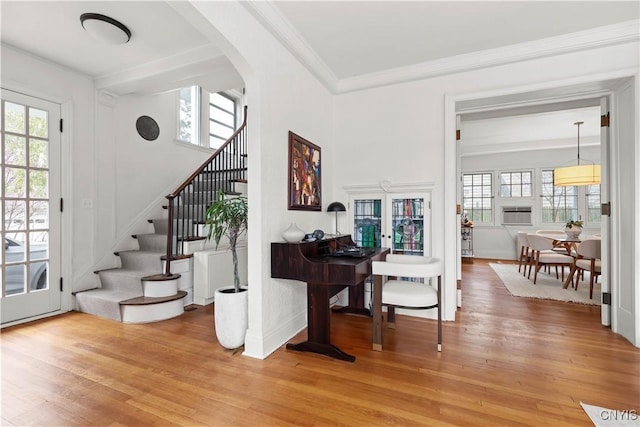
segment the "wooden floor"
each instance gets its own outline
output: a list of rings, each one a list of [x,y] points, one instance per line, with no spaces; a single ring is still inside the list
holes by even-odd
[[[244,426],[296,425],[307,426],[328,425],[372,426],[376,425],[543,426],[592,425],[578,402],[622,410],[640,411],[640,350],[599,324],[599,307],[560,302],[511,297],[486,262],[476,260],[474,264],[463,264],[463,308],[458,312],[457,321],[444,324],[444,352],[436,353],[436,322],[399,316],[396,331],[384,329],[384,352],[372,352],[370,318],[335,313],[332,318],[333,340],[339,347],[357,357],[356,363],[341,362],[323,356],[287,351],[282,347],[265,360],[257,360],[221,348],[215,340],[211,306],[190,311],[179,318],[149,325],[126,325],[76,312],[2,330],[2,425],[95,426],[201,425]],[[304,332],[293,341],[306,337]]]

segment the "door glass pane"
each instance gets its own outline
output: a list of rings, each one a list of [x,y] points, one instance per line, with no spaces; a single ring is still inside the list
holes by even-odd
[[[415,198],[411,199],[392,199],[392,216],[391,220],[393,232],[393,252],[415,255],[422,255],[424,246],[423,238],[424,218],[424,204],[422,198]]]
[[[25,292],[25,264],[19,265],[10,265],[6,266],[5,270],[6,278],[6,282],[5,295],[9,296],[12,295],[21,294]]]
[[[24,201],[16,200],[5,200],[4,211],[5,214],[4,219],[4,228],[7,230],[24,230],[26,226],[26,204]]]
[[[354,242],[357,246],[377,248],[381,247],[381,228],[382,224],[381,199],[367,199],[365,200],[354,200],[354,233],[352,237]]]
[[[30,260],[38,260],[49,259],[48,251],[49,233],[45,231],[30,232],[30,241],[29,250]]]
[[[33,137],[48,138],[48,127],[47,112],[43,110],[31,107],[29,109],[29,135]]]
[[[25,242],[25,233],[21,232],[16,233],[7,233],[4,239],[5,249],[5,264],[22,262],[26,261]]]
[[[31,170],[29,173],[29,196],[32,198],[48,198],[48,172],[40,170]]]
[[[10,135],[5,134],[4,139],[5,137],[5,163],[9,165],[22,166],[26,166],[26,138],[20,136]]]
[[[44,140],[34,139],[30,139],[29,146],[29,166],[39,168],[48,168],[48,141]]]
[[[5,182],[4,191],[5,197],[25,197],[26,193],[26,171],[23,169],[5,167]]]
[[[30,264],[29,279],[29,287],[30,291],[43,290],[48,288],[48,262],[35,262]]]
[[[31,230],[49,229],[49,201],[29,201],[29,221]]]
[[[25,134],[26,126],[26,109],[24,105],[22,105],[10,102],[5,102],[5,115],[4,119],[5,127],[5,131],[14,133]]]

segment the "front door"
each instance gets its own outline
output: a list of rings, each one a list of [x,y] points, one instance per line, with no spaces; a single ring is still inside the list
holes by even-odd
[[[0,229],[4,243],[1,253],[1,323],[4,324],[59,310],[61,306],[60,273],[60,129],[60,105],[7,90],[2,89],[0,130],[1,136],[1,190],[2,218]]]

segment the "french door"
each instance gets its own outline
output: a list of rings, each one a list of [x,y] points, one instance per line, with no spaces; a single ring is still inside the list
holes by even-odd
[[[55,311],[61,309],[60,270],[60,193],[60,105],[7,90],[2,89],[0,126],[1,142],[0,166],[2,217],[0,233],[4,242],[1,252],[1,323],[5,324]]]

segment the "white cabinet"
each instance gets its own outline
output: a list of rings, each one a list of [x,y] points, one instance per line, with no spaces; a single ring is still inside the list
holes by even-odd
[[[218,288],[230,286],[234,286],[232,253],[228,250],[219,250],[209,249],[195,252],[193,257],[194,263],[194,303],[200,305],[206,305],[214,301],[215,292]],[[248,259],[247,246],[237,247],[238,263],[238,268],[241,286],[248,284]]]
[[[393,253],[430,256],[431,252],[430,232],[431,228],[430,201],[430,195],[427,191],[423,193],[355,194],[350,197],[349,207],[351,222],[352,237],[356,245],[364,247],[389,247]]]
[[[392,253],[431,256],[431,216],[430,191],[392,192],[367,193],[358,191],[349,195],[349,214],[351,235],[355,244],[362,247],[381,247],[390,248]],[[371,299],[371,284],[368,280],[365,284],[365,306],[369,308]],[[414,316],[426,317],[423,310],[399,310],[398,313]],[[346,304],[341,294],[339,302],[341,306]]]

